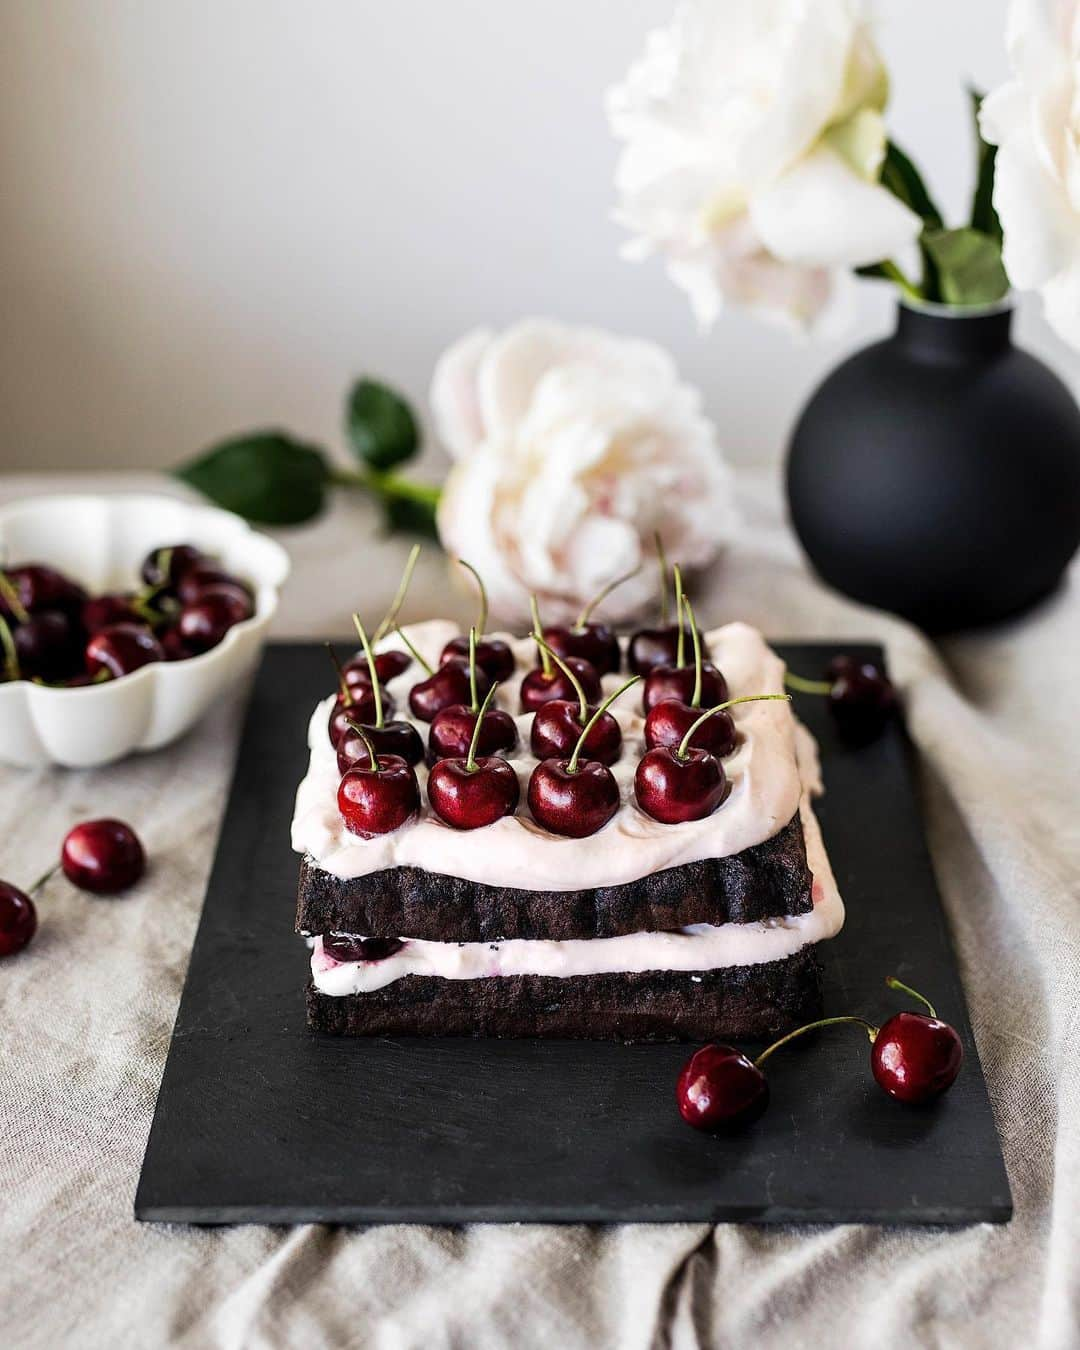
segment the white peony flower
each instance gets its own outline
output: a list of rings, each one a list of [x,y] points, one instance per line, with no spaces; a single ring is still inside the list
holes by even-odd
[[[835,331],[847,316],[853,287],[851,268],[887,259],[916,239],[922,222],[877,182],[887,143],[881,115],[887,92],[887,76],[865,27],[859,0],[690,0],[679,8],[670,27],[651,33],[642,57],[607,98],[612,132],[625,143],[615,175],[620,204],[615,217],[637,235],[623,250],[632,259],[663,252],[671,278],[687,291],[699,322],[709,326],[728,300],[800,331]]]
[[[493,612],[506,621],[527,620],[529,592],[536,592],[546,621],[568,621],[607,583],[654,556],[654,534],[658,531],[669,558],[691,568],[709,563],[731,531],[734,515],[729,474],[697,392],[680,382],[670,357],[654,344],[532,318],[497,335],[481,330],[466,335],[443,354],[434,371],[431,402],[438,434],[454,459],[438,511],[438,529],[448,553],[466,558],[484,576]],[[656,569],[645,567],[605,601],[603,616],[616,621],[635,612],[657,596]]]
[[[983,100],[980,122],[985,140],[998,145],[993,200],[1003,228],[1003,258],[1010,280],[1016,287],[1041,291],[1048,320],[1065,340],[1080,348],[1080,0],[1012,0],[1007,29],[1007,45],[1014,77]]]

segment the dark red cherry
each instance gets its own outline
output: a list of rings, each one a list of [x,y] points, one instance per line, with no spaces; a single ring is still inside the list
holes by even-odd
[[[672,665],[661,665],[654,668],[645,678],[643,694],[643,705],[646,712],[664,700],[673,699],[686,703],[691,703],[695,686],[695,667],[693,663],[680,667]],[[707,708],[723,702],[728,698],[727,682],[717,668],[709,662],[703,662],[702,671],[700,707]]]
[[[349,687],[350,698],[346,701],[339,692],[332,709],[328,722],[328,732],[331,742],[336,746],[348,730],[350,722],[357,722],[363,725],[374,723],[377,713],[374,695],[370,686]],[[394,701],[387,691],[382,690],[382,706],[384,718],[392,717],[394,710]]]
[[[147,586],[175,589],[182,577],[194,567],[208,562],[201,550],[192,545],[178,544],[169,546],[162,546],[151,551],[143,561],[140,568],[140,577]]]
[[[251,617],[250,599],[236,586],[217,585],[204,588],[193,601],[184,605],[179,614],[176,625],[180,638],[188,649],[197,654],[205,652],[218,645],[233,626]]]
[[[355,765],[342,775],[337,795],[338,807],[346,827],[351,832],[366,839],[391,833],[418,815],[420,808],[419,786],[413,768],[404,760],[394,755],[378,756],[378,770],[369,765]]]
[[[440,759],[434,764],[428,777],[427,788],[429,802],[436,815],[447,824],[458,830],[469,830],[481,828],[515,812],[520,795],[518,778],[512,766],[502,757],[480,755],[475,758],[470,768],[465,757]]]
[[[214,563],[202,562],[191,567],[180,579],[176,589],[176,593],[181,604],[190,604],[201,598],[202,594],[209,588],[230,587],[241,593],[245,598],[252,612],[254,611],[254,592],[249,585],[233,574],[226,571]]]
[[[422,721],[431,722],[440,710],[454,704],[471,704],[471,692],[468,662],[453,658],[424,680],[414,685],[410,691],[409,698],[410,709],[415,717]],[[488,675],[478,667],[476,673],[477,694],[481,699],[492,685]]]
[[[432,720],[428,738],[428,754],[430,760],[451,757],[466,758],[479,715],[465,704],[455,704],[440,710]],[[476,753],[485,756],[505,753],[514,749],[518,742],[517,728],[513,718],[502,709],[490,708],[483,716],[478,738]]]
[[[378,679],[384,684],[404,673],[412,664],[412,658],[407,651],[395,649],[388,649],[375,655],[374,660]],[[363,662],[366,672],[367,662],[362,653],[354,660]],[[353,664],[352,660],[349,665]]]
[[[13,955],[26,946],[34,936],[37,926],[36,908],[31,898],[22,891],[6,882],[0,881],[0,957]]]
[[[26,622],[16,626],[13,631],[13,639],[20,673],[24,679],[38,678],[47,682],[57,681],[73,673],[79,667],[83,637],[82,631],[73,621],[69,614],[60,610],[39,610],[29,613]]]
[[[692,725],[701,718],[702,709],[677,700],[666,700],[653,706],[646,716],[644,732],[645,744],[648,749],[679,746]],[[691,747],[703,750],[721,758],[730,754],[735,748],[737,737],[734,720],[725,709],[716,713],[698,726],[688,743]]]
[[[419,763],[424,757],[424,743],[415,727],[406,721],[384,721],[383,727],[377,727],[373,724],[361,724],[362,731],[374,747],[377,755],[395,755],[411,765]],[[336,743],[338,768],[342,774],[355,764],[367,765],[368,761],[368,752],[361,735],[351,727],[347,727]]]
[[[580,760],[575,772],[570,771],[569,760],[550,758],[536,765],[531,774],[528,787],[528,804],[534,820],[552,833],[575,838],[590,836],[598,831],[611,820],[618,810],[620,799],[618,784],[608,768],[594,760]]]
[[[544,628],[542,635],[549,647],[564,659],[570,656],[589,662],[599,676],[619,671],[621,666],[621,652],[616,635],[608,625],[600,622],[590,622],[580,626],[551,626]]]
[[[530,729],[530,744],[533,754],[540,760],[569,758],[583,730],[579,703],[575,700],[554,700],[544,704],[536,712]],[[596,721],[585,740],[581,754],[582,759],[609,765],[619,760],[622,748],[622,733],[616,718],[609,712],[605,712]],[[588,710],[589,718],[596,709],[590,706]]]
[[[26,564],[5,570],[5,576],[15,591],[22,608],[32,613],[42,610],[61,610],[73,616],[77,615],[88,596],[86,590],[57,569],[43,564]],[[0,596],[0,610],[6,618],[12,617],[11,610]]]
[[[113,678],[119,678],[153,662],[163,660],[165,655],[161,645],[147,625],[132,623],[120,623],[108,626],[92,636],[85,650],[85,663],[87,672],[92,678],[104,670]]]
[[[676,1087],[676,1101],[682,1119],[695,1128],[707,1132],[728,1132],[748,1126],[762,1115],[769,1103],[769,1088],[764,1073],[744,1054],[730,1045],[710,1044],[694,1053],[681,1070]]]
[[[630,638],[627,653],[629,667],[633,673],[645,675],[659,665],[676,665],[677,659],[679,630],[676,625],[638,630]],[[690,650],[684,639],[684,652]]]
[[[831,683],[829,706],[841,735],[852,744],[864,744],[878,737],[896,708],[896,690],[879,665],[872,662],[861,662],[849,657],[838,657],[830,665],[826,676]]]
[[[510,645],[500,639],[479,639],[476,644],[476,656],[477,664],[493,682],[501,682],[507,680],[514,673],[515,659]],[[467,636],[460,636],[450,640],[445,646],[440,657],[440,666],[451,660],[458,658],[468,661],[469,653],[469,640]]]
[[[405,946],[405,942],[399,938],[389,937],[358,937],[353,935],[332,933],[323,935],[322,942],[323,951],[335,960],[342,963],[365,961],[374,962],[383,960],[395,954]]]
[[[134,598],[131,594],[107,593],[90,599],[83,604],[81,612],[81,623],[87,634],[91,635],[115,623],[145,622],[133,605]]]
[[[723,799],[725,788],[725,773],[719,760],[707,751],[689,748],[684,757],[680,757],[675,746],[648,750],[638,764],[634,781],[635,797],[643,812],[662,823],[671,824],[706,818],[715,811]]]
[[[196,654],[186,644],[178,628],[174,626],[161,631],[157,635],[163,650],[165,661],[173,661],[189,659]]]
[[[522,680],[520,687],[520,705],[523,713],[535,712],[546,703],[556,700],[576,700],[577,694],[566,674],[552,663],[552,669],[549,674],[540,666],[528,672]],[[575,657],[562,658],[577,678],[585,693],[587,701],[597,704],[603,696],[600,678],[590,663]]]
[[[129,888],[141,878],[145,869],[145,852],[135,832],[126,823],[113,819],[99,819],[81,823],[73,828],[64,839],[61,852],[61,867],[70,881],[81,888],[99,894],[116,894]]]
[[[936,1017],[904,1011],[888,1019],[877,1032],[871,1053],[871,1067],[875,1080],[891,1096],[906,1103],[916,1104],[928,1102],[940,1096],[952,1086],[962,1066],[963,1047],[957,1032],[949,1025]]]

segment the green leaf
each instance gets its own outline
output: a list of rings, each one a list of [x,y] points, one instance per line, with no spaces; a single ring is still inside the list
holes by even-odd
[[[408,461],[417,453],[420,439],[417,424],[409,404],[389,387],[363,377],[354,386],[348,399],[347,428],[354,452],[361,461],[379,470],[387,470]]]
[[[388,496],[381,499],[387,531],[412,533],[438,541],[435,503],[407,497]]]
[[[276,525],[299,524],[317,516],[323,507],[330,471],[326,458],[318,448],[303,444],[281,431],[267,430],[247,434],[219,443],[194,460],[177,467],[173,473],[219,505],[257,523]]]
[[[999,242],[984,233],[966,227],[952,230],[925,231],[922,240],[923,246],[933,261],[939,274],[942,300],[946,303],[956,305],[975,305],[992,303],[1002,298],[1009,290],[1009,282],[1003,266]]]
[[[943,224],[943,217],[930,196],[919,172],[906,154],[890,141],[887,146],[880,177],[881,184],[920,217],[927,229],[940,229]]]
[[[971,214],[971,227],[1001,244],[1003,236],[1001,224],[993,204],[993,192],[997,147],[986,142],[982,136],[978,116],[983,97],[976,89],[970,89],[977,151],[976,178]]]

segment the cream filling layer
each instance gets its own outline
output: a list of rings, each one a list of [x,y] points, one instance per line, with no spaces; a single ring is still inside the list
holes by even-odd
[[[348,832],[336,805],[340,775],[326,729],[332,698],[318,704],[309,724],[310,763],[298,790],[292,828],[292,847],[332,875],[346,879],[397,866],[411,866],[484,884],[538,890],[581,889],[622,884],[665,869],[708,858],[730,856],[770,838],[794,816],[805,788],[819,787],[816,747],[785,702],[748,703],[731,709],[740,738],[735,751],[723,761],[731,789],[721,808],[705,820],[665,826],[639,810],[633,796],[633,772],[644,749],[640,691],[634,688],[613,709],[624,735],[623,753],[612,769],[620,788],[621,808],[599,833],[583,839],[567,839],[542,830],[532,820],[524,803],[529,775],[536,761],[529,749],[530,714],[516,716],[520,744],[510,759],[522,787],[522,804],[516,813],[478,831],[455,831],[436,819],[426,804],[424,765],[417,768],[424,803],[420,818],[392,833],[368,841]],[[731,696],[783,692],[784,664],[754,628],[736,622],[705,634],[706,654],[726,676]],[[500,633],[513,646],[517,663],[515,675],[498,690],[498,705],[517,714],[521,676],[535,665],[535,643]],[[445,643],[459,631],[453,623],[436,620],[410,626],[409,638],[433,667]],[[389,684],[400,717],[408,718],[408,691],[422,674],[414,666]],[[605,692],[617,689],[621,676],[605,677]]]
[[[606,938],[553,941],[516,939],[492,943],[456,943],[406,939],[402,950],[380,961],[338,962],[324,951],[321,936],[315,940],[310,965],[315,988],[330,996],[370,993],[408,974],[462,980],[518,975],[562,977],[654,971],[700,972],[785,959],[807,945],[833,937],[843,925],[844,911],[815,815],[806,796],[800,807],[810,869],[814,875],[812,912],[746,924],[694,925],[676,932],[644,932]]]

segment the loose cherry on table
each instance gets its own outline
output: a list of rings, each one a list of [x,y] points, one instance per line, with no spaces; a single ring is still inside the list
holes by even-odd
[[[561,666],[556,668],[549,650],[542,643],[542,630],[536,597],[532,594],[530,601],[533,619],[533,638],[537,640],[541,663],[523,677],[519,690],[520,705],[522,713],[535,713],[542,705],[555,700],[572,700],[578,695],[574,680],[582,687],[589,702],[599,701],[602,696],[601,681],[594,668],[589,662],[576,657],[563,657]]]
[[[358,616],[354,614],[353,618],[368,665],[370,682],[364,689],[374,703],[374,720],[363,725],[353,720],[337,743],[337,762],[341,774],[356,764],[368,764],[368,745],[373,746],[377,754],[396,755],[412,766],[421,761],[424,755],[423,741],[415,727],[405,721],[387,721],[385,715],[383,691],[375,675],[375,660],[367,634]]]
[[[575,699],[550,700],[536,710],[530,730],[530,746],[537,759],[565,758],[573,752],[588,723],[589,729],[583,740],[579,757],[609,766],[617,761],[622,751],[622,735],[620,725],[611,713],[594,709],[586,697],[585,690],[568,664],[549,647],[546,652],[556,663],[573,690]],[[546,645],[541,637],[535,639],[542,652]]]
[[[144,873],[146,860],[144,848],[135,832],[125,822],[107,818],[83,822],[70,830],[63,841],[60,864],[67,878],[75,885],[97,894],[117,894],[134,885]]]
[[[854,745],[866,744],[878,737],[897,708],[896,689],[878,664],[841,654],[833,659],[828,668],[825,680],[809,680],[789,672],[784,676],[788,687],[800,692],[825,696],[841,737]]]
[[[347,830],[366,839],[391,833],[418,815],[420,808],[420,792],[414,769],[403,759],[394,755],[380,756],[369,741],[367,745],[367,761],[362,764],[355,764],[342,775],[337,794],[338,808]]]
[[[428,756],[431,761],[447,757],[460,759],[468,755],[470,746],[475,744],[480,754],[489,755],[508,752],[515,748],[518,742],[517,728],[513,718],[504,710],[490,707],[492,688],[488,690],[481,705],[476,681],[480,673],[477,658],[477,631],[474,627],[469,634],[469,668],[470,698],[468,704],[458,703],[440,709],[431,721],[428,739]]]
[[[649,816],[664,824],[674,824],[706,818],[718,808],[725,795],[726,777],[720,758],[708,751],[694,748],[691,743],[696,732],[708,719],[721,714],[729,707],[746,702],[777,700],[788,701],[788,695],[748,695],[722,703],[700,715],[687,729],[679,745],[661,746],[647,751],[640,760],[635,773],[634,790],[638,805]]]
[[[639,569],[635,568],[610,582],[591,600],[587,603],[572,626],[545,626],[542,636],[552,650],[562,658],[572,656],[589,662],[600,676],[619,671],[621,666],[621,652],[616,634],[607,624],[591,621],[590,616],[599,604],[617,587],[635,575]]]
[[[323,951],[335,960],[342,963],[361,962],[376,962],[386,959],[402,949],[405,944],[402,939],[391,937],[362,937],[346,934],[331,933],[323,935],[322,940]]]
[[[36,907],[29,895],[7,882],[0,881],[0,958],[13,955],[24,948],[32,940],[37,928]]]
[[[684,609],[693,640],[695,681],[689,700],[665,699],[653,705],[648,711],[645,722],[644,739],[648,749],[680,745],[687,733],[691,732],[688,744],[691,748],[705,750],[721,759],[731,753],[736,743],[736,728],[730,713],[721,711],[703,721],[700,720],[702,693],[704,687],[701,639],[691,604],[679,591],[680,618]]]
[[[620,799],[619,787],[609,768],[595,760],[583,760],[583,750],[590,731],[616,699],[639,680],[635,675],[601,704],[586,723],[569,758],[554,757],[545,759],[533,768],[528,787],[528,804],[534,820],[552,833],[577,838],[592,835],[608,823],[618,810]]]
[[[118,623],[105,627],[93,635],[86,646],[84,659],[87,674],[94,678],[119,678],[153,662],[166,658],[161,644],[147,625],[138,623]]]
[[[875,1081],[890,1096],[909,1105],[923,1105],[938,1099],[952,1087],[963,1064],[963,1045],[955,1029],[937,1017],[934,1007],[918,992],[890,975],[886,986],[909,994],[925,1006],[928,1013],[900,1012],[878,1027],[858,1017],[848,1015],[821,1019],[798,1028],[773,1043],[753,1061],[732,1047],[711,1045],[695,1053],[681,1071],[676,1088],[677,1105],[684,1120],[699,1129],[715,1132],[740,1128],[757,1120],[769,1102],[769,1087],[761,1067],[773,1053],[797,1037],[828,1026],[852,1024],[862,1027],[872,1044],[870,1067]]]
[[[442,709],[457,704],[468,704],[471,700],[471,680],[468,660],[455,656],[435,670],[426,662],[399,627],[397,632],[413,658],[426,674],[426,678],[414,685],[409,692],[410,710],[419,721],[431,722]],[[475,673],[476,690],[482,698],[489,691],[492,682],[485,672],[478,668]]]
[[[513,767],[503,758],[496,755],[477,755],[485,716],[498,686],[492,685],[475,719],[472,737],[465,757],[448,757],[437,760],[430,770],[427,785],[428,799],[434,813],[454,829],[469,830],[481,828],[515,812],[520,796],[519,782]]]
[[[514,673],[515,663],[512,648],[502,639],[484,639],[488,615],[488,599],[485,586],[477,570],[463,558],[458,558],[459,565],[466,569],[474,579],[479,593],[479,614],[475,627],[476,639],[472,641],[471,634],[456,637],[447,642],[440,656],[440,666],[453,659],[464,658],[469,659],[471,650],[475,649],[475,661],[491,680],[498,682],[508,679]]]

